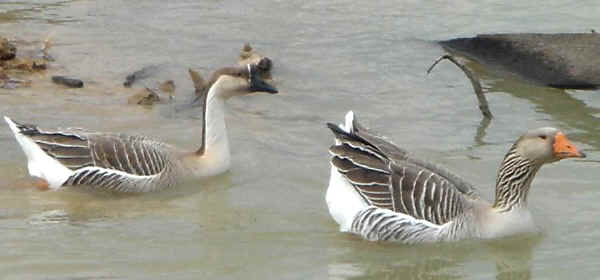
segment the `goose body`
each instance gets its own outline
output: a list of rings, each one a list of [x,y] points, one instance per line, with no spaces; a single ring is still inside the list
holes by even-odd
[[[33,125],[23,124],[4,117],[15,137],[26,155],[28,170],[31,176],[46,180],[50,189],[57,189],[63,186],[86,185],[90,187],[122,192],[144,192],[155,191],[171,187],[185,179],[211,176],[227,171],[230,166],[230,154],[224,117],[225,101],[230,97],[259,91],[277,93],[276,89],[265,82],[255,74],[257,70],[254,64],[244,67],[228,67],[215,72],[212,85],[204,94],[202,144],[199,150],[189,152],[147,137],[110,133],[90,132],[78,129],[60,130],[46,130]]]
[[[371,241],[387,240],[411,244],[416,243],[452,241],[474,238],[488,239],[537,230],[527,207],[527,196],[531,182],[541,165],[569,157],[585,157],[567,139],[561,132],[553,128],[542,128],[530,131],[519,138],[506,155],[498,172],[496,188],[496,200],[492,203],[481,198],[474,186],[459,177],[436,165],[413,157],[384,138],[373,133],[359,124],[351,111],[346,116],[345,123],[340,125],[328,124],[335,136],[335,144],[328,149],[331,155],[331,175],[325,199],[331,216],[340,225],[340,231],[353,233]]]

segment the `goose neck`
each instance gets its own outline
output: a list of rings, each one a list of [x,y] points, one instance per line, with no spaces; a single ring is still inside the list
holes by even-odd
[[[496,183],[496,194],[493,208],[502,212],[509,211],[516,207],[526,207],[528,194],[532,182],[537,172],[542,165],[523,157],[518,153],[514,145],[504,158],[498,172]]]
[[[229,147],[225,119],[225,100],[219,91],[219,87],[214,84],[205,96],[202,122],[203,120],[202,135],[202,146],[196,153],[199,157],[204,157],[209,155],[214,158],[218,158],[229,159]]]

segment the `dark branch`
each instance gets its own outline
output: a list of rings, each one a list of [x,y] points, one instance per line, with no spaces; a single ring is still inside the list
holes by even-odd
[[[470,80],[479,103],[479,107],[484,117],[490,119],[493,117],[491,112],[489,108],[487,100],[482,90],[482,88],[478,78],[465,66],[456,60],[454,56],[447,54],[440,57],[428,68],[427,73],[429,74],[434,67],[442,60],[446,59],[450,61],[460,68],[469,79]]]

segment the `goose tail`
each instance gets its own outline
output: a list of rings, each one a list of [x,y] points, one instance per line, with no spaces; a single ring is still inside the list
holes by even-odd
[[[45,152],[41,148],[35,141],[28,136],[28,134],[39,133],[39,131],[36,126],[21,124],[5,116],[4,119],[6,121],[26,156],[28,163],[28,170],[30,175],[36,177],[43,179],[47,181],[51,189],[57,189],[62,185],[73,172],[55,159],[51,157]]]
[[[326,201],[331,216],[340,225],[340,231],[345,232],[350,231],[353,220],[357,213],[368,206],[364,200],[350,183],[344,177],[339,171],[337,167],[331,161],[330,179],[326,194]],[[327,126],[331,129],[335,136],[335,145],[331,147],[330,151],[336,147],[343,146],[342,139],[349,140],[353,138],[358,125],[353,111],[349,111],[345,116],[344,123],[337,125],[329,122]]]
[[[343,130],[350,134],[352,134],[354,131],[355,116],[353,111],[348,111],[346,115],[345,116],[345,124],[340,126]]]

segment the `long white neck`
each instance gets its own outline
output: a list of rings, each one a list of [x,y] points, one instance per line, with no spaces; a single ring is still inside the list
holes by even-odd
[[[230,168],[230,152],[226,125],[224,116],[225,104],[225,99],[219,93],[219,86],[213,85],[207,94],[204,111],[203,146],[197,153],[199,157],[196,169],[198,176],[209,176],[218,174],[224,172]]]
[[[225,100],[214,93],[215,90],[212,88],[207,99],[206,110],[206,124],[205,126],[206,132],[204,141],[206,141],[206,151],[210,151],[212,153],[217,153],[220,155],[229,157],[229,146],[224,115],[225,105]]]

